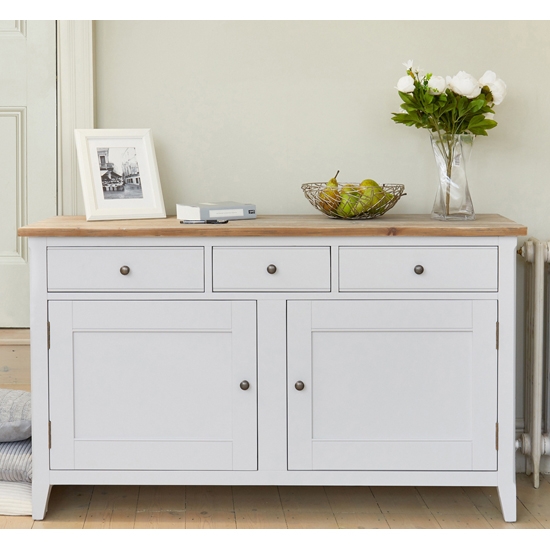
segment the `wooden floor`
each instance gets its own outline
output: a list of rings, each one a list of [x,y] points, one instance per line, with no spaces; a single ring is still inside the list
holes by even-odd
[[[519,529],[550,529],[550,475],[542,476],[540,489],[533,489],[530,476],[517,474],[518,499],[518,522],[506,523],[502,520],[497,492],[495,488],[447,487],[328,487],[180,486],[57,486],[53,488],[45,521],[34,521],[28,516],[0,516],[0,529],[195,529],[200,528],[235,529]],[[28,330],[0,330],[0,387],[30,390]]]
[[[533,489],[527,476],[518,474],[518,522],[506,524],[501,517],[496,488],[386,487],[320,487],[188,486],[57,486],[53,488],[47,515],[43,521],[34,521],[29,517],[0,516],[0,528],[35,529],[195,529],[207,528],[228,529],[516,529],[550,529],[550,480],[546,475],[539,489]]]

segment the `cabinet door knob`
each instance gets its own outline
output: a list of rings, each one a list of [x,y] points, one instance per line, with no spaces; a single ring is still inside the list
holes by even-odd
[[[296,390],[301,391],[304,389],[305,385],[302,381],[297,381],[295,384],[295,386]]]
[[[120,269],[120,273],[123,275],[128,275],[130,271],[130,268],[127,266],[122,266]]]
[[[243,390],[248,390],[250,386],[249,382],[247,380],[243,380],[240,384],[240,388]]]
[[[414,272],[419,275],[423,273],[424,271],[424,267],[421,265],[416,265],[414,268]]]
[[[273,274],[277,271],[277,267],[275,265],[271,264],[270,264],[267,268],[268,273]]]

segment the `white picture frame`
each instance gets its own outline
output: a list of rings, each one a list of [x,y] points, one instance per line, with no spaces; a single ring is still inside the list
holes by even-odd
[[[151,218],[165,218],[166,214],[151,129],[75,129],[75,141],[86,216],[86,221],[105,220]]]

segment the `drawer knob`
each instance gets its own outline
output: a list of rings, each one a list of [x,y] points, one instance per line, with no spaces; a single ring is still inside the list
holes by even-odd
[[[424,267],[421,265],[416,265],[414,268],[414,272],[419,275],[423,273],[424,271]]]
[[[243,380],[240,384],[240,388],[243,390],[248,390],[250,386],[249,382],[247,380]]]
[[[295,384],[295,389],[299,391],[302,391],[304,389],[305,385],[302,381],[297,381]]]
[[[130,271],[130,268],[127,266],[122,266],[120,269],[120,273],[123,275],[128,275]]]
[[[275,265],[271,264],[270,264],[267,268],[268,273],[273,274],[277,271],[277,267]]]

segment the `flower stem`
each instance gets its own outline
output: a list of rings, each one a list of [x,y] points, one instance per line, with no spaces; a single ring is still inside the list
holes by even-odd
[[[454,150],[456,137],[454,134],[449,137],[446,161],[447,182],[446,183],[446,215],[449,216],[450,212],[451,184],[452,167],[454,155]]]
[[[437,134],[436,144],[442,156],[445,160],[446,172],[447,180],[446,178],[445,201],[445,212],[448,217],[450,213],[451,183],[452,165],[453,161],[455,141],[457,137],[453,134],[442,133],[440,126],[437,124],[437,120],[434,119],[434,124]]]

